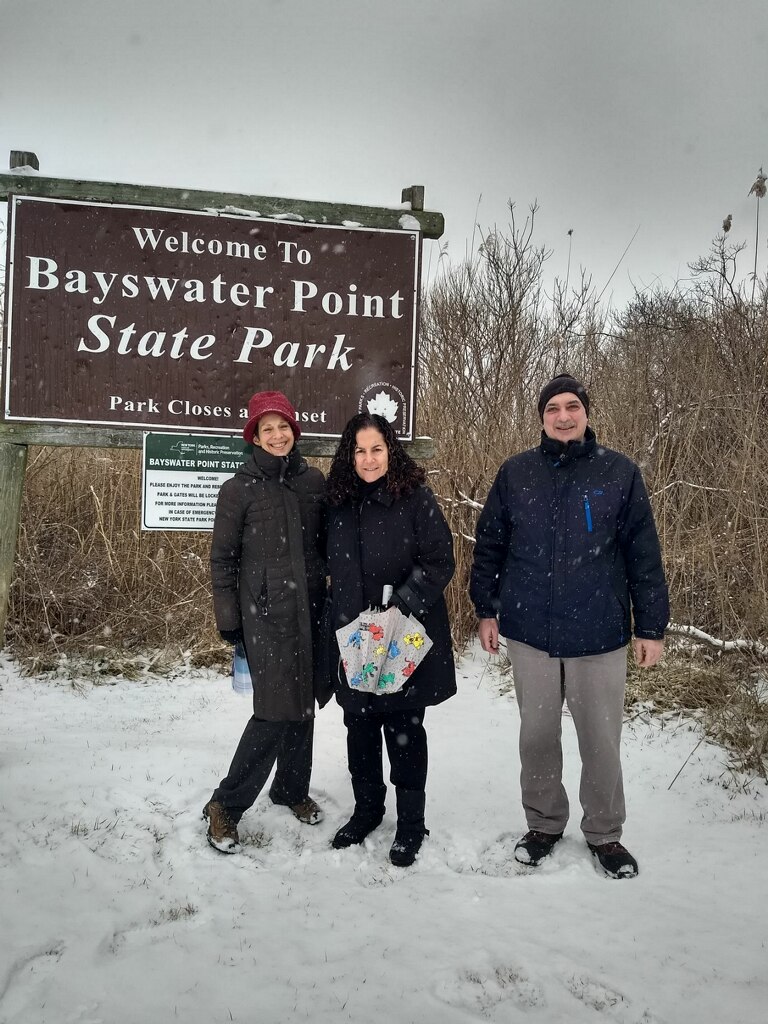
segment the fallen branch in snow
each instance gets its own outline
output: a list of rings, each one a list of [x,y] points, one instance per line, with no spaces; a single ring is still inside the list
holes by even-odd
[[[756,654],[761,657],[768,657],[768,645],[761,642],[743,639],[723,640],[716,638],[696,627],[678,624],[670,623],[666,631],[671,634],[690,637],[701,641],[723,652],[740,651]]]

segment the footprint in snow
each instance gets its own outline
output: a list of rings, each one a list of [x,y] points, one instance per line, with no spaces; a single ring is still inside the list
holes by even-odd
[[[582,973],[574,973],[562,979],[566,988],[577,1000],[609,1020],[615,1021],[619,1024],[664,1024],[653,1012],[646,1008],[642,1010],[638,1016],[628,997],[598,980]]]
[[[483,850],[475,862],[458,865],[455,869],[461,873],[471,870],[492,877],[511,877],[531,874],[535,869],[516,861],[514,855],[514,847],[520,836],[516,833],[504,833]]]
[[[36,1007],[40,1005],[37,999],[41,990],[41,985],[44,989],[52,977],[65,948],[64,941],[54,940],[42,946],[22,951],[11,964],[6,966],[0,981],[0,1009],[1,1019],[5,1020],[31,1010],[29,1003],[30,994],[34,997]]]
[[[573,974],[564,979],[565,986],[572,995],[581,1002],[595,1010],[602,1012],[616,1008],[620,1009],[628,1005],[628,1001],[622,994],[583,974]]]
[[[540,984],[529,976],[525,970],[518,965],[496,964],[480,968],[465,968],[439,978],[434,990],[435,996],[443,1002],[458,1009],[480,1014],[485,1017],[495,1016],[496,1008],[502,1003],[511,1002],[523,1010],[528,1010],[545,1004],[544,992]]]

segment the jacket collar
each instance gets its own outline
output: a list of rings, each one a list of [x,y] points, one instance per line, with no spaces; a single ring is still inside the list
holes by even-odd
[[[361,504],[367,499],[373,500],[388,507],[390,507],[396,499],[387,488],[385,484],[384,477],[380,481],[376,481],[377,487],[362,486],[358,488],[357,497],[357,503]]]
[[[279,457],[265,451],[260,446],[254,446],[251,455],[242,468],[247,474],[262,479],[277,479],[281,480],[291,479],[303,472],[307,468],[307,464],[295,446],[286,457]]]
[[[578,459],[592,455],[596,447],[596,436],[593,430],[588,426],[583,441],[570,441],[566,443],[549,437],[542,431],[540,447],[543,456],[549,461],[557,465],[566,465]]]

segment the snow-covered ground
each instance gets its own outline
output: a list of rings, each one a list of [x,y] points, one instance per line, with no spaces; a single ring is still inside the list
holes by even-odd
[[[98,686],[20,678],[11,662],[0,659],[0,879],[0,1021],[4,1024],[114,1024],[190,1022],[453,1024],[471,1021],[634,1024],[763,1024],[768,1005],[768,794],[763,783],[734,787],[720,750],[703,742],[668,788],[699,738],[687,725],[634,720],[625,727],[625,771],[629,816],[624,838],[642,869],[636,880],[610,880],[597,873],[578,832],[578,811],[550,862],[533,871],[513,862],[513,843],[524,828],[517,781],[517,708],[477,650],[460,663],[459,696],[427,713],[431,760],[427,823],[433,833],[413,869],[393,869],[387,858],[394,828],[393,797],[384,823],[363,847],[333,852],[329,839],[351,809],[343,724],[335,703],[317,717],[313,793],[327,811],[324,824],[306,827],[262,796],[242,822],[243,854],[225,857],[207,846],[199,811],[226,767],[249,711],[249,700],[232,693],[227,677],[211,673]],[[578,761],[571,721],[565,721],[567,786],[574,799],[577,791]]]

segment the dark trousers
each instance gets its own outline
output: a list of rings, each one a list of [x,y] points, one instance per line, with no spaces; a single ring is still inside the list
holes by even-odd
[[[423,792],[426,784],[428,761],[426,733],[423,724],[425,708],[412,708],[403,711],[384,713],[373,712],[360,715],[344,712],[344,720],[347,730],[348,762],[357,809],[376,814],[383,811],[386,789],[384,782],[382,755],[382,734],[386,744],[390,765],[390,781],[399,790]]]
[[[308,796],[312,763],[313,719],[303,722],[273,722],[250,717],[235,753],[227,775],[210,798],[223,806],[234,821],[238,821],[242,815],[255,801],[265,784],[273,767],[277,765],[269,795],[274,803],[289,805],[300,803]]]

